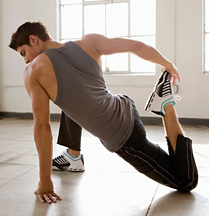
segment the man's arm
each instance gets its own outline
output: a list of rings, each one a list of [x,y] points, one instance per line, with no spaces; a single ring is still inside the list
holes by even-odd
[[[132,39],[114,38],[108,38],[104,36],[95,34],[91,34],[93,35],[88,35],[83,38],[82,40],[92,40],[96,49],[100,55],[112,55],[110,54],[129,52],[134,54],[143,59],[148,61],[159,65],[163,67],[163,70],[167,69],[168,72],[171,73],[174,82],[175,84],[176,78],[179,82],[181,80],[180,79],[177,68],[159,52],[159,51],[152,47],[139,41],[131,40]]]
[[[34,121],[34,138],[39,157],[40,180],[39,183],[38,188],[35,192],[41,202],[47,201],[49,203],[56,202],[56,199],[53,197],[60,199],[60,197],[54,193],[53,183],[51,179],[52,161],[52,136],[51,129],[49,121],[50,117],[49,104],[49,96],[39,83],[36,78],[39,73],[38,69],[34,70],[31,65],[27,67],[24,75],[25,86],[30,96],[32,101],[32,105]]]

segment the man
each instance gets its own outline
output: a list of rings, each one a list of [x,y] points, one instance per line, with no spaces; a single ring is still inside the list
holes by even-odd
[[[178,121],[174,107],[175,101],[172,92],[170,79],[175,83],[176,79],[180,81],[179,73],[176,67],[159,53],[157,50],[141,42],[132,40],[119,38],[109,39],[101,35],[94,34],[86,35],[80,40],[63,44],[55,41],[51,39],[45,27],[40,23],[30,23],[28,22],[19,27],[17,31],[12,35],[10,47],[18,52],[24,57],[25,63],[32,63],[25,68],[24,76],[25,86],[31,98],[34,118],[34,137],[39,157],[40,179],[36,193],[40,201],[49,203],[56,202],[56,199],[62,199],[54,191],[51,178],[52,162],[52,137],[49,120],[49,99],[61,108],[66,115],[65,117],[73,120],[74,123],[87,130],[99,138],[103,144],[108,150],[117,154],[133,166],[140,172],[152,179],[162,184],[181,191],[189,191],[196,187],[198,179],[198,175],[192,151],[191,140],[185,136]],[[104,81],[101,66],[102,65],[101,56],[124,52],[130,52],[143,59],[162,66],[164,71],[160,77],[149,100],[148,100],[145,110],[162,116],[168,143],[169,155],[158,146],[151,143],[146,137],[146,133],[134,103],[130,98],[124,95],[116,95],[107,90]],[[68,121],[64,129],[67,133],[72,135],[71,127],[67,127]],[[80,136],[75,138],[79,140]]]

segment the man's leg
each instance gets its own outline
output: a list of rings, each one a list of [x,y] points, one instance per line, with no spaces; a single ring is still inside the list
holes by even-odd
[[[174,152],[176,151],[176,148],[177,138],[179,134],[183,136],[184,136],[184,133],[179,122],[175,111],[174,106],[173,104],[169,104],[164,108],[165,110],[165,114],[164,118],[162,118],[163,120],[165,131],[167,137],[170,142]]]
[[[175,111],[174,106],[176,104],[174,96],[172,90],[170,79],[171,75],[165,70],[161,76],[160,76],[159,80],[156,84],[154,90],[149,99],[145,107],[145,111],[151,111],[156,114],[163,116],[163,120],[166,133],[169,152],[172,163],[174,167],[175,172],[177,176],[176,178],[179,178],[187,188],[195,186],[197,184],[198,176],[197,168],[194,159],[192,151],[192,141],[188,138],[184,137],[184,133],[180,125]]]
[[[176,132],[176,136],[172,135],[167,138],[168,147],[169,151],[169,155],[162,149],[158,146],[149,141],[146,137],[146,133],[143,127],[141,120],[135,114],[135,125],[134,130],[130,138],[123,148],[122,148],[116,153],[125,160],[129,163],[138,171],[157,182],[166,186],[182,191],[189,191],[196,187],[198,179],[198,175],[196,166],[192,150],[192,144],[190,139],[183,136],[182,131],[177,119],[175,118],[176,114],[172,113],[175,112],[173,105],[169,105],[165,108],[171,109],[167,113],[165,112],[164,122],[167,133],[169,133],[171,128]],[[173,120],[176,122],[175,129],[174,129],[173,124]],[[168,139],[176,140],[176,142],[172,141],[172,145]]]
[[[81,148],[81,140],[82,128],[76,123],[72,120],[66,116],[64,112],[62,112],[60,125],[58,138],[57,143],[63,146],[66,146],[68,149],[69,154],[70,154],[75,157],[76,157],[80,154]]]
[[[170,83],[170,75],[165,71],[160,78],[154,90],[145,107],[145,110],[150,111],[156,114],[163,116],[163,120],[168,144],[169,155],[162,149],[158,146],[150,142],[146,137],[146,133],[138,113],[134,106],[134,112],[135,116],[134,129],[130,138],[127,142],[124,147],[119,150],[117,154],[133,166],[140,172],[144,174],[148,177],[164,185],[183,191],[189,191],[196,187],[198,180],[198,174],[197,169],[193,155],[192,146],[192,142],[189,138],[185,137],[176,115],[174,107],[175,102],[174,100]]]
[[[176,177],[179,181],[183,183],[183,187],[186,189],[182,188],[182,190],[184,190],[191,189],[197,185],[198,179],[198,173],[193,154],[192,146],[192,142],[190,138],[185,137],[184,133],[179,122],[176,114],[175,109],[173,104],[168,104],[170,105],[165,106],[165,115],[163,119],[164,126],[167,139],[169,153],[173,167],[174,166]]]
[[[58,138],[57,143],[66,147],[68,148],[55,158],[54,158],[52,162],[52,166],[54,170],[63,170],[67,169],[70,171],[85,171],[83,155],[81,153],[80,155],[81,147],[81,138],[82,128],[76,123],[72,120],[66,116],[64,112],[62,112],[60,126]]]

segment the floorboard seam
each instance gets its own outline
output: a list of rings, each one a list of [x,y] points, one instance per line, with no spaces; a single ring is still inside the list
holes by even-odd
[[[149,206],[145,215],[146,216],[148,216],[150,210],[153,202],[156,194],[159,187],[159,183],[155,191]]]
[[[37,167],[38,166],[34,166],[34,167],[21,174],[16,177],[1,185],[0,188],[1,188],[6,185],[15,180],[29,172]]]

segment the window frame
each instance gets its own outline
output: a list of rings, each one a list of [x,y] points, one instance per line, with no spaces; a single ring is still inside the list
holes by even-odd
[[[156,45],[156,40],[157,33],[155,30],[155,34],[135,35],[131,35],[131,0],[94,0],[86,2],[87,1],[82,0],[82,2],[76,3],[63,4],[62,5],[61,0],[57,0],[57,14],[58,12],[57,21],[58,30],[57,33],[57,37],[59,41],[77,40],[81,38],[62,38],[62,21],[61,8],[62,6],[73,5],[81,5],[82,3],[82,36],[84,35],[85,29],[85,23],[84,16],[85,18],[84,9],[85,6],[94,5],[106,4],[117,3],[127,3],[128,5],[128,32],[127,36],[121,36],[119,37],[133,39],[133,38],[142,37],[150,37],[148,36],[154,37],[155,43],[155,47]],[[106,74],[113,74],[138,75],[155,75],[156,73],[156,65],[154,71],[150,72],[132,72],[131,69],[131,53],[128,53],[128,60],[127,58],[128,64],[128,70],[124,71],[117,71],[109,70],[108,65],[107,67],[107,62],[106,58],[108,58],[109,57],[105,56],[102,57],[106,60],[102,63],[106,65],[104,66],[105,70],[103,72]],[[157,5],[157,0],[156,3]]]

